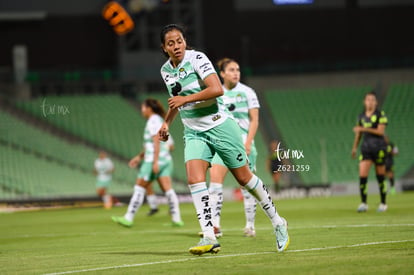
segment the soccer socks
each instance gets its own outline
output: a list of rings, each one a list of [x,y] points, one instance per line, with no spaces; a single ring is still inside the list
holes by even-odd
[[[387,185],[385,181],[385,176],[383,175],[376,175],[379,186],[380,195],[381,201],[381,203],[386,204],[386,203]]]
[[[167,198],[173,223],[174,222],[182,222],[180,213],[179,204],[178,198],[174,190],[175,189],[169,189],[165,194]]]
[[[261,180],[255,175],[253,175],[249,182],[243,187],[251,194],[255,197],[268,217],[271,221],[274,228],[279,224],[283,224],[283,220],[281,218],[278,214],[271,198],[266,188]]]
[[[214,226],[220,228],[221,210],[222,210],[223,200],[223,185],[224,184],[211,182],[210,185],[209,189],[210,197],[210,204],[212,211],[212,221]]]
[[[360,190],[361,202],[363,203],[367,203],[367,177],[360,177]]]
[[[104,203],[104,208],[109,209],[112,207],[112,196],[108,194],[106,194],[102,197],[103,205]]]
[[[201,183],[190,184],[189,186],[193,201],[196,211],[200,226],[204,236],[213,240],[216,240],[213,227],[212,218],[212,213],[210,203],[210,199],[209,192],[206,185],[206,182],[199,182]]]
[[[246,226],[244,227],[254,229],[255,227],[256,206],[257,203],[256,200],[246,189],[242,188],[241,190],[244,198],[244,206],[246,221]]]
[[[124,216],[125,219],[132,222],[136,213],[142,205],[143,203],[146,190],[142,187],[138,185],[134,185],[134,192],[130,200],[128,207],[127,212]]]
[[[151,209],[157,209],[158,207],[157,198],[155,194],[151,194],[153,195],[147,195],[147,201],[150,208]]]

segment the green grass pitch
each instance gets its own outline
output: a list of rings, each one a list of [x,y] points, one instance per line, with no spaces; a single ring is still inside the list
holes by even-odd
[[[0,214],[0,274],[145,274],[332,274],[414,274],[414,192],[389,196],[389,210],[384,213],[376,213],[376,207],[379,199],[377,195],[369,196],[370,210],[366,213],[359,214],[355,211],[359,201],[357,196],[284,200],[275,203],[280,213],[288,220],[291,243],[287,251],[282,253],[276,253],[275,240],[270,223],[260,208],[256,220],[257,238],[243,238],[244,215],[241,202],[224,202],[222,225],[224,236],[220,240],[223,249],[216,255],[207,254],[200,256],[194,256],[188,253],[188,248],[197,243],[199,227],[192,204],[181,204],[181,210],[185,225],[182,229],[168,227],[169,219],[167,206],[162,205],[159,213],[152,217],[147,217],[148,206],[144,206],[138,214],[132,228],[124,228],[112,222],[109,216],[124,214],[125,207],[111,209],[93,208],[49,210]]]

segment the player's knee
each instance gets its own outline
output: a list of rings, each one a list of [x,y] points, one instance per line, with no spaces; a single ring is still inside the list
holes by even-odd
[[[232,172],[239,184],[243,186],[247,184],[249,182],[253,175],[246,165],[246,166],[235,169],[232,170]]]
[[[188,175],[187,178],[188,184],[193,184],[201,182],[205,182],[206,180],[205,175],[201,175],[193,174],[192,175]]]

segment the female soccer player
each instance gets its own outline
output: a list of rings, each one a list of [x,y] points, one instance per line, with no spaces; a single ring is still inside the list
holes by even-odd
[[[164,26],[160,35],[162,49],[169,58],[161,69],[161,74],[171,97],[168,101],[169,108],[163,124],[159,132],[160,140],[167,140],[169,126],[179,111],[185,128],[184,132],[185,148],[184,155],[188,182],[203,235],[203,237],[197,245],[189,249],[190,253],[200,255],[207,252],[216,253],[220,250],[220,245],[217,241],[213,229],[209,190],[206,185],[206,174],[215,153],[219,155],[224,163],[228,167],[239,183],[243,186],[256,198],[271,221],[275,231],[278,252],[286,249],[289,243],[286,220],[279,216],[269,195],[262,181],[251,172],[247,164],[247,158],[239,126],[224,110],[219,97],[223,95],[223,90],[219,79],[210,61],[204,53],[188,49],[183,28],[174,24]]]
[[[377,109],[378,104],[375,92],[370,92],[365,95],[364,102],[364,111],[358,116],[358,124],[353,129],[355,136],[352,151],[352,157],[356,158],[357,148],[362,137],[363,139],[361,147],[361,151],[359,167],[361,203],[356,211],[361,212],[365,212],[368,210],[367,199],[367,180],[370,168],[372,164],[375,164],[377,181],[378,181],[380,192],[381,202],[377,210],[379,212],[383,212],[387,210],[386,198],[387,190],[387,186],[385,182],[385,161],[387,146],[384,137],[385,129],[388,122],[384,112]]]
[[[258,128],[259,122],[259,111],[260,105],[254,90],[240,82],[240,69],[239,65],[235,60],[228,58],[222,58],[217,64],[223,83],[224,94],[221,98],[228,111],[230,112],[242,130],[242,136],[249,163],[249,168],[254,174],[256,167],[257,151],[254,142],[254,138]],[[213,224],[216,237],[221,237],[220,220],[223,201],[223,183],[228,170],[220,156],[216,153],[213,158],[210,173],[210,187],[209,187],[211,206],[213,214]],[[244,206],[246,221],[244,232],[245,237],[256,237],[255,226],[256,200],[246,189],[242,188],[242,192],[244,199]]]
[[[141,106],[142,114],[147,120],[144,132],[144,151],[130,160],[129,167],[135,167],[143,160],[138,175],[135,187],[125,216],[113,216],[111,220],[127,227],[131,227],[136,213],[143,204],[146,188],[154,179],[158,179],[161,188],[166,194],[170,208],[170,212],[172,216],[172,226],[183,226],[180,213],[178,198],[172,186],[171,179],[172,165],[171,156],[169,152],[168,144],[160,141],[157,135],[164,121],[163,119],[165,112],[160,102],[154,99],[146,99]]]
[[[102,200],[104,205],[104,208],[108,209],[112,207],[113,201],[114,200],[118,201],[106,192],[109,187],[112,179],[112,175],[114,171],[114,167],[113,163],[105,151],[99,151],[99,157],[95,160],[94,165],[94,173],[97,177],[96,187],[96,191],[99,196]]]

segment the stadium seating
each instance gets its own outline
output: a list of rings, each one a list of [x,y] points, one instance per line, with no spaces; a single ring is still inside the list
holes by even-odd
[[[414,145],[413,141],[414,133],[414,127],[411,126],[414,119],[413,105],[414,101],[414,84],[395,84],[390,87],[384,103],[383,108],[388,118],[389,122],[386,131],[390,139],[399,149],[399,155],[395,157],[395,170],[397,178],[403,176],[414,164],[414,160],[411,153],[414,152]]]
[[[5,112],[0,111],[0,119],[5,127],[7,128],[7,133],[0,136],[1,140],[7,143],[12,144],[31,153],[59,163],[63,165],[74,167],[81,170],[91,172],[93,171],[93,163],[97,156],[98,152],[82,144],[70,143],[37,128],[27,123],[20,120]],[[115,178],[120,182],[133,182],[134,174],[127,166],[127,162],[123,162],[113,159],[114,163],[116,167],[117,171]]]
[[[7,192],[1,199],[49,198],[62,198],[74,196],[95,195],[95,189],[94,184],[95,179],[92,173],[84,173],[74,169],[60,165],[56,163],[41,159],[32,154],[28,154],[20,150],[16,150],[9,146],[0,145],[0,153],[3,172],[1,176],[1,189]],[[126,188],[122,188],[127,192]]]
[[[0,111],[1,129],[0,139],[2,146],[2,166],[4,173],[2,173],[2,180],[0,184],[0,198],[21,198],[21,195],[36,196],[44,194],[40,191],[43,187],[38,187],[38,185],[43,186],[49,183],[52,184],[51,190],[55,190],[54,184],[49,181],[40,180],[42,173],[44,177],[55,177],[62,171],[59,181],[65,183],[61,186],[74,186],[79,194],[94,194],[94,188],[95,179],[92,173],[93,169],[93,163],[97,156],[97,152],[89,147],[79,144],[70,143],[52,135],[14,117],[8,113]],[[128,168],[126,162],[122,162],[117,160],[113,160],[116,168],[114,179],[111,190],[119,194],[130,194],[134,181],[136,172]],[[66,191],[60,188],[56,191],[69,195]],[[81,186],[73,182],[79,179]],[[53,191],[50,195],[60,195]],[[22,162],[21,167],[18,162]],[[33,168],[40,167],[39,170]]]
[[[266,91],[264,96],[270,104],[273,117],[282,134],[282,147],[287,150],[302,150],[305,158],[297,159],[289,159],[295,164],[310,165],[310,172],[303,171],[299,174],[305,184],[317,184],[331,182],[341,182],[354,181],[357,177],[357,161],[352,160],[350,156],[354,134],[351,129],[356,123],[357,117],[363,108],[362,101],[364,93],[370,91],[368,87],[355,88],[317,89]]]
[[[56,126],[101,147],[116,153],[127,158],[132,156],[141,150],[142,136],[142,130],[145,124],[144,120],[134,108],[119,96],[114,95],[96,96],[84,96],[53,96],[18,102],[17,106],[40,118],[44,119]]]
[[[126,101],[117,95],[107,95],[105,96],[56,96],[36,99],[29,101],[18,101],[16,106],[66,131],[82,138],[104,149],[118,154],[129,159],[141,150],[143,132],[145,121],[138,111]],[[67,143],[62,144],[59,139],[48,135],[42,136],[42,131],[35,129],[32,135],[40,137],[33,139],[24,138],[26,147],[29,142],[30,148],[38,148],[37,142],[48,146],[44,148],[46,154],[58,159],[72,160],[75,164],[90,169],[97,152],[86,147]],[[115,178],[119,178],[123,183],[127,182],[134,183],[137,172],[130,169],[123,163],[115,163],[116,169]],[[27,136],[26,124],[11,131],[18,137]],[[174,169],[173,177],[181,181],[185,181],[185,172],[181,169]],[[176,191],[187,191],[186,186],[176,186]],[[160,190],[157,184],[153,186],[156,191]],[[64,113],[67,108],[68,113]]]
[[[311,185],[324,183],[353,182],[358,181],[357,169],[358,161],[351,159],[350,153],[354,135],[351,128],[356,124],[356,118],[363,108],[362,102],[364,93],[372,89],[369,87],[331,88],[292,90],[270,90],[262,93],[282,137],[282,148],[303,151],[304,157],[300,159],[290,159],[293,164],[310,165],[310,172],[300,172],[299,176],[305,184]],[[14,198],[54,196],[94,195],[94,176],[90,173],[97,151],[85,145],[66,141],[39,129],[5,112],[0,111],[0,149],[3,172],[0,176],[0,198]],[[83,96],[54,96],[17,102],[16,106],[39,118],[43,119],[61,129],[126,158],[130,157],[141,150],[142,134],[146,120],[140,116],[138,110],[118,95]],[[414,84],[397,84],[391,86],[384,98],[383,108],[389,119],[387,133],[400,150],[400,154],[396,158],[396,177],[401,177],[414,165],[414,161],[407,152],[414,151],[412,140],[414,129],[409,126],[414,117],[411,110],[414,99]],[[169,130],[175,141],[173,178],[181,182],[186,182],[184,162],[183,126],[178,117]],[[112,190],[116,193],[130,194],[136,171],[129,169],[125,162],[114,160],[116,168]],[[267,131],[258,131],[255,141],[258,150],[257,173],[265,183],[271,183],[271,178],[265,166],[268,150],[264,136]],[[139,103],[149,97],[158,99],[166,108],[168,95],[164,93],[138,94]],[[236,182],[230,174],[225,181],[225,187],[238,187]],[[175,185],[178,192],[188,191],[183,184]],[[375,179],[371,170],[370,179]]]

